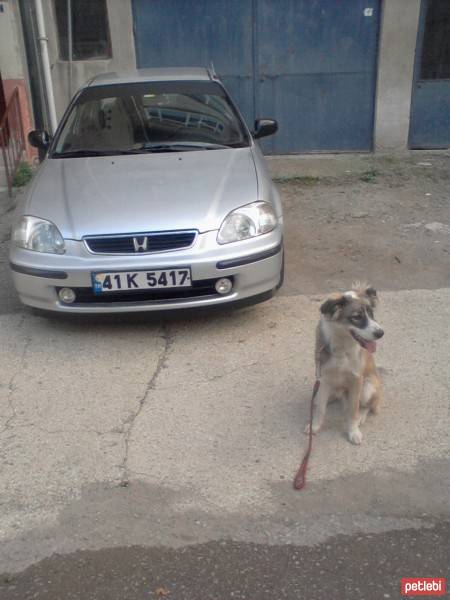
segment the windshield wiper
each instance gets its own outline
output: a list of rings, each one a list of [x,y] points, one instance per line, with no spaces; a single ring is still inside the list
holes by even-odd
[[[137,153],[142,152],[175,152],[191,150],[210,150],[231,148],[229,146],[220,144],[203,142],[170,142],[166,143],[149,143],[145,144],[140,148],[136,150]]]
[[[120,149],[114,150],[87,149],[86,149],[79,149],[77,150],[61,152],[54,152],[52,155],[53,158],[62,158],[85,157],[106,156],[110,156],[124,154],[133,153],[133,151],[121,150]]]
[[[98,156],[129,155],[156,152],[154,153],[171,152],[177,152],[193,150],[204,150],[227,149],[237,146],[235,145],[225,145],[213,143],[201,142],[171,142],[166,143],[147,143],[138,148],[108,150],[96,149],[79,149],[71,151],[59,152],[54,152],[51,157],[56,158],[92,157]]]

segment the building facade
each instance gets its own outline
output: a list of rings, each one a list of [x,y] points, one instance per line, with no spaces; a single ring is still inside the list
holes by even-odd
[[[0,122],[14,91],[18,90],[21,114],[25,130],[30,130],[34,124],[32,105],[29,90],[29,76],[24,45],[19,8],[15,1],[0,1]],[[36,154],[33,148],[27,143],[26,150],[30,162]],[[0,181],[0,187],[2,187],[2,181]],[[2,169],[1,160],[0,169]]]
[[[42,0],[57,114],[59,119],[77,88],[98,73],[156,66],[208,66],[212,64],[234,98],[250,128],[256,117],[275,117],[279,123],[279,133],[263,143],[266,153],[402,151],[411,148],[449,148],[450,142],[450,0],[77,0]],[[23,14],[35,0],[18,0]],[[5,59],[0,54],[0,68],[3,72]],[[30,37],[30,24],[22,23]],[[41,111],[45,112],[45,97],[41,102]],[[14,4],[15,0],[0,4]]]

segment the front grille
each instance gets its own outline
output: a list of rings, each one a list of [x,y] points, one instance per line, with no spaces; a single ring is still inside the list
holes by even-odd
[[[72,306],[82,304],[101,304],[124,303],[137,303],[141,302],[164,303],[172,301],[186,300],[205,297],[206,296],[219,296],[215,289],[215,284],[218,279],[210,279],[193,282],[192,287],[149,290],[140,290],[124,292],[111,292],[100,294],[94,294],[91,288],[85,287],[78,287],[72,288],[76,295],[75,302],[67,306]],[[61,288],[57,286],[56,290],[57,294]]]
[[[93,236],[85,237],[84,241],[87,247],[92,253],[105,254],[127,254],[164,252],[164,251],[181,249],[190,247],[194,243],[196,231],[174,231],[172,232],[155,232],[124,235]]]

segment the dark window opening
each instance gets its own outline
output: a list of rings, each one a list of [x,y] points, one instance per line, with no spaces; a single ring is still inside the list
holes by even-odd
[[[106,0],[71,0],[72,34],[72,60],[106,59],[111,57],[111,51],[107,13]],[[59,40],[60,56],[62,60],[69,60],[68,33],[68,12],[67,0],[54,0]]]
[[[422,55],[420,79],[450,79],[450,0],[429,0],[426,13]]]

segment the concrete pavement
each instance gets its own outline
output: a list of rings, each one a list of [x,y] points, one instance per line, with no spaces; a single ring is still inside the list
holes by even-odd
[[[331,406],[324,431],[316,437],[305,493],[291,490],[291,481],[307,439],[300,433],[307,419],[308,401],[313,380],[312,344],[320,297],[281,297],[261,306],[233,313],[160,324],[122,320],[50,320],[25,313],[0,317],[2,378],[1,479],[1,536],[0,561],[5,571],[16,571],[48,555],[107,546],[141,544],[174,547],[225,538],[257,543],[315,543],[337,533],[374,532],[431,525],[436,517],[450,517],[447,493],[448,473],[441,463],[449,452],[448,413],[450,290],[383,293],[378,317],[386,332],[377,357],[384,374],[386,402],[380,415],[366,422],[362,447],[354,447],[346,441],[338,407]]]
[[[450,223],[444,156],[432,177],[409,180],[419,157],[401,181],[380,175],[378,184],[349,180],[322,187],[281,186],[287,219],[288,280],[281,294],[265,304],[235,312],[162,320],[147,315],[103,318],[44,318],[20,306],[12,289],[6,255],[12,204],[1,198],[0,249],[1,286],[0,293],[0,569],[0,598],[8,600],[77,598],[119,600],[157,597],[156,588],[163,586],[175,600],[212,599],[330,597],[354,599],[398,598],[400,576],[446,576],[450,483],[448,426],[450,309],[450,289],[440,284],[445,279],[448,238],[421,231],[422,254],[414,255],[414,235],[401,247],[406,220]],[[311,276],[308,285],[315,293],[302,293],[302,273],[316,271],[314,260],[324,261],[306,234],[323,215],[359,247],[335,278],[341,282],[354,267],[361,269],[378,240],[401,260],[402,276],[376,254],[371,263],[381,300],[377,317],[386,332],[375,358],[382,369],[386,399],[380,415],[365,422],[361,447],[350,446],[344,434],[339,406],[330,405],[324,429],[315,439],[305,491],[294,492],[291,482],[308,440],[303,434],[314,375],[313,348],[318,309],[332,281],[321,277],[322,287]],[[321,177],[322,169],[338,178],[350,167],[365,173],[374,166],[367,157],[326,162],[323,157],[270,164],[280,177],[309,174]],[[330,228],[320,224],[330,249],[323,252],[344,262],[345,254]],[[353,220],[358,198],[367,203],[367,223],[362,229],[360,216]],[[418,271],[407,279],[408,258]],[[385,187],[392,206],[381,204]],[[300,247],[297,228],[305,220]],[[407,280],[417,289],[400,289]],[[402,214],[394,200],[402,195]],[[440,269],[430,270],[426,265],[438,262]],[[332,198],[334,213],[326,215]],[[375,238],[367,245],[367,231]]]

